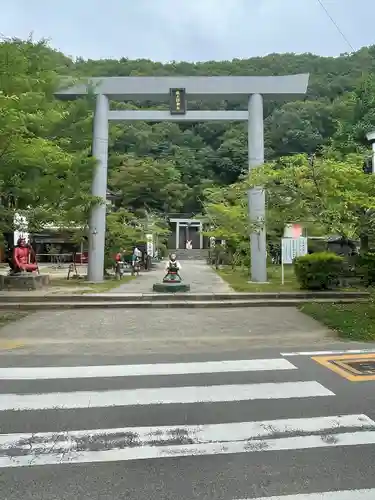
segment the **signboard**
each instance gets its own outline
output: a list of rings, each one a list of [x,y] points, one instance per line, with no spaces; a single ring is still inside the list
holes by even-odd
[[[17,244],[19,238],[24,238],[28,243],[29,241],[28,222],[25,216],[23,216],[17,213],[15,213],[13,221],[15,230],[14,233],[14,245],[18,245]]]
[[[147,234],[146,237],[146,249],[147,255],[152,257],[154,256],[154,252],[153,235],[151,234]]]
[[[170,91],[170,114],[173,115],[186,114],[187,109],[186,108],[186,93],[184,88],[171,88]]]
[[[298,238],[282,238],[281,253],[281,264],[282,284],[284,284],[284,265],[293,263],[294,258],[308,254],[308,241],[306,237],[300,237]]]
[[[282,238],[282,264],[292,264],[295,257],[299,257],[308,253],[308,249],[307,238],[303,237],[297,238]]]

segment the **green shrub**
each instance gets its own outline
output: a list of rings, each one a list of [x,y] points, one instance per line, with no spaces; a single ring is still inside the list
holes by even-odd
[[[342,276],[344,264],[344,259],[336,254],[329,252],[317,252],[315,253],[299,257],[294,260],[294,270],[298,283],[302,289],[313,290],[328,290],[339,286],[341,276]]]
[[[365,286],[371,286],[375,285],[375,250],[371,250],[359,255],[357,261],[356,269],[357,273],[360,277]]]

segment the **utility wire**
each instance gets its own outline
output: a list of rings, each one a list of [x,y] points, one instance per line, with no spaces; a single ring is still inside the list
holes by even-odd
[[[335,20],[324,5],[323,0],[317,0],[317,1],[325,13],[341,36],[345,42],[350,48],[352,52],[355,52],[355,49],[341,29],[337,22]]]

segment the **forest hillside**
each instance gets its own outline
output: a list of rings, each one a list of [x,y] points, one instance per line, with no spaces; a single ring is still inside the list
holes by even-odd
[[[164,64],[147,60],[130,60],[125,57],[119,60],[74,60],[52,49],[43,42],[4,40],[0,45],[0,90],[3,97],[2,108],[9,107],[9,116],[3,113],[4,144],[9,130],[14,130],[11,114],[16,103],[10,96],[23,96],[17,110],[20,120],[34,120],[26,132],[59,145],[77,160],[84,153],[90,156],[93,102],[53,103],[52,92],[61,77],[69,75],[76,77],[192,75],[279,75],[309,72],[311,76],[308,93],[304,100],[286,102],[265,101],[265,161],[300,153],[315,153],[328,148],[343,154],[369,151],[364,133],[375,126],[375,46],[365,47],[352,54],[344,54],[338,57],[322,57],[311,54],[274,54],[249,59],[226,61],[210,61],[197,63],[175,62]],[[195,212],[200,210],[204,188],[232,184],[247,170],[247,138],[246,125],[242,123],[196,123],[190,124],[134,122],[110,125],[109,189],[120,194],[119,202],[121,206],[134,210],[146,208],[166,212]],[[239,105],[233,102],[201,103],[188,103],[193,108],[208,108],[235,109]],[[10,158],[9,165],[23,164],[24,159],[18,157],[17,162]],[[139,107],[153,103],[130,103]],[[20,138],[26,131],[20,129]],[[89,183],[85,177],[80,183]],[[112,106],[125,106],[113,102]]]

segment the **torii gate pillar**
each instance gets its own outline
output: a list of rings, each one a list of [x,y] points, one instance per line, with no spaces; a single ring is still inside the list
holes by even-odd
[[[96,106],[94,118],[93,137],[93,142],[92,149],[93,155],[97,160],[97,164],[94,173],[92,183],[92,195],[103,200],[93,207],[90,214],[89,235],[88,270],[88,280],[94,282],[101,282],[104,278],[105,245],[106,223],[106,214],[107,206],[106,202],[107,188],[108,146],[108,122],[109,104],[107,96],[99,93],[96,98]]]
[[[251,265],[251,280],[255,282],[262,283],[267,282],[267,252],[265,222],[265,193],[261,186],[251,189],[248,193],[248,200],[249,220],[257,225],[250,235]],[[263,97],[259,94],[253,94],[249,97],[248,108],[249,115],[248,120],[248,156],[249,170],[261,166],[264,162],[264,129],[263,106]]]

